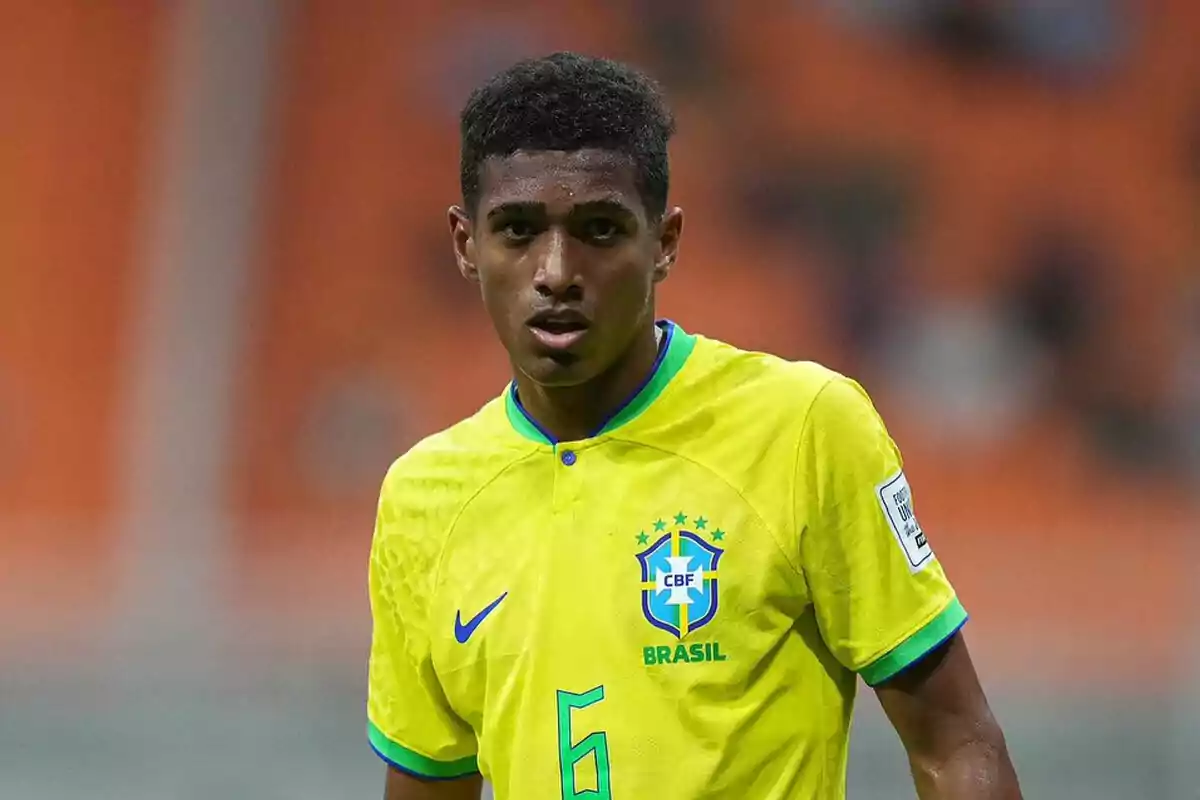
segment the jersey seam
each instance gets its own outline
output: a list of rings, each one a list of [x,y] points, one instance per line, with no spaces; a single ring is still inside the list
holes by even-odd
[[[429,600],[430,606],[440,589],[442,569],[448,548],[449,542],[455,531],[458,523],[468,507],[489,487],[509,470],[526,460],[535,457],[541,453],[538,449],[533,449],[514,458],[499,468],[496,473],[481,484],[461,505],[448,524],[442,539],[435,568],[431,596]],[[430,658],[432,664],[433,652],[430,647]],[[427,634],[427,639],[432,639]]]
[[[799,521],[797,513],[798,472],[806,434],[816,405],[823,393],[838,380],[839,376],[835,374],[828,377],[825,382],[813,396],[806,410],[800,425],[800,429],[796,444],[792,470],[790,477],[791,492],[790,505],[791,526],[796,535],[796,546],[800,574],[807,580],[807,576],[804,571],[802,536],[806,534],[800,530]]]
[[[786,550],[781,544],[777,532],[773,526],[769,524],[755,503],[751,502],[735,484],[714,468],[691,457],[663,447],[633,439],[621,437],[611,437],[611,441],[618,441],[651,449],[679,458],[704,470],[715,477],[735,492],[738,497],[749,507],[760,524],[766,529],[772,541],[783,556],[786,563],[798,576],[804,577],[798,564],[793,563]]]

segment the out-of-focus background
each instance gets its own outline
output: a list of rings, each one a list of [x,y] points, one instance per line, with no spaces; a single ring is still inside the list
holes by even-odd
[[[689,329],[795,358],[814,358],[859,378],[873,394],[905,453],[924,525],[971,613],[968,637],[1031,798],[1120,800],[1200,798],[1200,6],[1192,0],[727,0],[624,0],[558,3],[425,0],[0,0],[0,797],[5,799],[378,798],[384,770],[364,742],[365,566],[378,482],[391,459],[420,437],[469,413],[503,388],[507,368],[472,289],[455,274],[444,211],[457,197],[457,111],[472,85],[518,57],[569,48],[636,61],[669,87],[681,126],[673,153],[673,199],[689,212],[682,261],[662,294],[663,311]],[[857,800],[911,796],[901,748],[867,692],[856,723],[849,790]]]

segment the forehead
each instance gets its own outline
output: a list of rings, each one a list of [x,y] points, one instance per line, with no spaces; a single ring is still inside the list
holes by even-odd
[[[554,151],[521,151],[505,157],[490,156],[480,168],[479,216],[486,216],[490,210],[506,204],[543,204],[549,209],[567,210],[574,205],[602,200],[616,202],[641,215],[643,208],[636,184],[636,172],[633,159],[620,153],[590,149],[570,152]]]

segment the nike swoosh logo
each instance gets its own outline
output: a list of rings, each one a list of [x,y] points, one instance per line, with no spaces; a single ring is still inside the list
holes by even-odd
[[[465,644],[474,632],[483,621],[507,596],[507,592],[505,592],[478,613],[465,624],[461,620],[461,611],[456,612],[455,627],[455,637],[458,643]]]

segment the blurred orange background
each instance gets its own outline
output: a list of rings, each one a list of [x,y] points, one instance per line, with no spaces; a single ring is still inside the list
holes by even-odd
[[[568,48],[635,61],[666,84],[678,117],[671,196],[688,214],[682,262],[662,292],[662,312],[690,330],[793,358],[819,360],[864,382],[904,450],[924,525],[973,617],[967,633],[986,681],[1016,722],[1009,738],[1043,797],[1176,797],[1200,738],[1191,714],[1200,667],[1196,585],[1200,545],[1200,6],[1187,2],[687,2],[560,3],[548,14],[533,3],[310,0],[303,2],[24,2],[0,1],[0,489],[0,662],[52,707],[99,662],[171,675],[171,644],[182,640],[214,662],[166,694],[202,691],[228,672],[339,676],[335,692],[355,738],[367,628],[364,569],[378,484],[389,461],[419,438],[468,414],[503,388],[508,369],[477,299],[454,270],[444,210],[457,200],[457,111],[472,85],[518,57]],[[368,760],[332,765],[333,785],[374,786],[380,773]],[[893,773],[851,772],[861,797],[884,796]],[[1088,739],[1091,720],[1053,701],[1107,710],[1108,739]],[[867,718],[864,749],[872,752],[880,721]],[[228,786],[258,786],[248,766]]]

